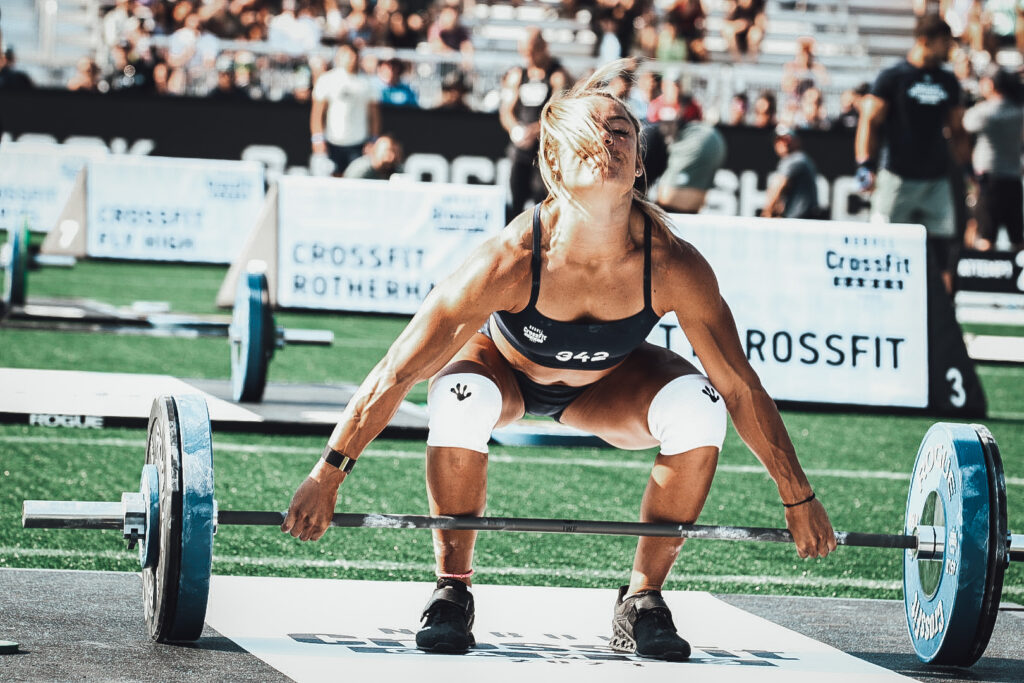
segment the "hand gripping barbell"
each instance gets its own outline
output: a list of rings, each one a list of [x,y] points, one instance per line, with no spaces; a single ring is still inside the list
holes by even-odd
[[[837,544],[904,550],[904,599],[910,636],[919,659],[928,663],[969,666],[981,656],[991,636],[999,606],[1004,571],[1010,560],[1024,560],[1024,538],[1007,532],[1006,493],[1001,461],[995,440],[984,426],[937,423],[927,432],[918,452],[907,502],[904,535],[836,532]],[[211,425],[205,400],[200,395],[160,396],[152,406],[140,491],[122,494],[122,502],[24,501],[23,526],[27,528],[86,528],[121,529],[131,548],[138,544],[143,577],[145,614],[150,636],[160,642],[192,641],[200,637],[204,622],[211,574],[213,537],[218,525],[281,525],[284,512],[218,510],[215,500]],[[343,527],[579,533],[780,542],[793,542],[792,534],[782,529],[681,524],[514,518],[335,513],[331,526]]]

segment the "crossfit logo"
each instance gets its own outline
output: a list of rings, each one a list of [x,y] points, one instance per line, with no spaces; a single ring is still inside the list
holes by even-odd
[[[711,386],[706,386],[702,389],[702,393],[710,399],[712,403],[717,403],[720,399],[720,397]]]
[[[534,326],[528,325],[523,328],[523,334],[529,341],[540,344],[546,341],[547,337],[541,330]]]
[[[456,396],[456,398],[461,402],[473,394],[469,391],[468,385],[464,385],[457,383],[454,387],[449,390]]]

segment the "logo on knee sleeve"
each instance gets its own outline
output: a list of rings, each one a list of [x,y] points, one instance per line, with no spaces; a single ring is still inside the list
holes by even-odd
[[[461,383],[457,383],[450,391],[454,394],[459,401],[463,401],[473,394],[469,391],[468,385],[462,385]]]
[[[710,399],[713,404],[719,401],[720,397],[711,386],[706,386],[702,389],[702,393]]]

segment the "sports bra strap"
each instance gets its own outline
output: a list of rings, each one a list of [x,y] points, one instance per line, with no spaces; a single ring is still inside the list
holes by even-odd
[[[652,267],[651,250],[651,222],[649,217],[645,212],[644,217],[644,304],[646,310],[652,310],[651,278]]]
[[[531,261],[532,279],[532,284],[531,295],[528,307],[534,307],[537,301],[539,295],[539,291],[541,270],[541,236],[542,230],[540,214],[541,214],[541,205],[537,204],[534,211],[533,226],[532,257]]]

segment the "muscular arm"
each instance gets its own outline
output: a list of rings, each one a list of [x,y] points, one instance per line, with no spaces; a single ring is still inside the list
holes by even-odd
[[[761,215],[765,217],[781,216],[785,206],[781,199],[790,181],[789,177],[782,175],[777,175],[772,181],[766,194],[765,203]]]
[[[963,106],[956,106],[950,110],[948,121],[951,149],[954,159],[957,163],[962,165],[967,163],[970,159],[971,155],[971,150],[970,139],[967,131],[964,126],[964,115],[965,111]]]
[[[383,358],[370,372],[346,407],[327,444],[332,448],[354,459],[382,431],[396,412],[402,400],[416,383],[434,375],[477,330],[493,310],[516,307],[517,298],[529,292],[529,258],[520,258],[509,241],[515,233],[509,230],[492,238],[476,249],[463,265],[431,291],[417,313]],[[319,459],[293,497],[281,530],[303,540],[318,540],[329,526],[336,503],[338,489],[347,474]]]
[[[722,396],[737,432],[752,452],[763,464],[776,485],[783,503],[796,503],[810,497],[812,488],[798,460],[792,443],[774,401],[765,390],[742,349],[736,325],[730,310],[720,293],[714,273],[702,256],[690,245],[680,242],[673,257],[659,267],[656,281],[667,284],[663,292],[657,292],[656,304],[669,301],[710,380]],[[835,546],[835,537],[827,515],[818,500],[785,510],[787,523],[795,538],[800,557],[826,556]]]
[[[888,105],[886,101],[874,95],[868,94],[863,97],[860,104],[860,115],[855,140],[855,158],[858,164],[862,163],[870,159],[876,159],[879,151],[881,135],[881,128],[886,116]]]

